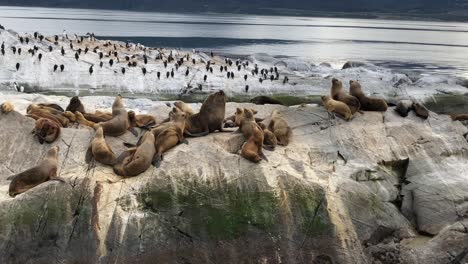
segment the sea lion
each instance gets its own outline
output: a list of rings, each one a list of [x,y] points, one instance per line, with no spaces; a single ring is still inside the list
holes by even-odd
[[[468,114],[464,113],[460,114],[450,114],[451,119],[454,121],[464,121],[468,120]]]
[[[242,108],[237,108],[235,113],[227,118],[226,118],[224,122],[226,124],[223,126],[228,127],[240,127],[244,112]],[[255,117],[255,121],[258,123],[259,122],[261,122],[265,119],[263,118],[259,118]],[[254,115],[258,113],[258,111],[254,109],[250,109]]]
[[[221,91],[211,94],[204,102],[201,107],[199,112],[195,114],[187,116],[184,134],[191,136],[204,136],[212,132],[218,131],[225,132],[223,129],[223,124],[225,115],[225,111],[226,97],[225,93],[221,90]]]
[[[410,100],[399,100],[395,109],[395,111],[399,113],[402,117],[407,117],[409,113],[413,108],[413,102]]]
[[[88,148],[85,159],[88,164],[93,157],[97,161],[103,164],[113,166],[116,162],[116,157],[112,149],[108,144],[105,139],[105,138],[102,126],[98,126],[93,140]]]
[[[241,151],[241,156],[250,161],[257,163],[264,159],[268,161],[266,157],[263,152],[263,148],[264,136],[262,128],[255,122],[254,116],[253,112],[249,109],[243,109],[243,117],[241,123],[240,129],[247,141],[243,145]]]
[[[76,111],[83,113],[83,114],[86,113],[85,110],[84,106],[81,102],[78,96],[73,96],[70,100],[70,102],[68,106],[66,107],[65,111],[69,111],[73,113],[78,112]]]
[[[57,177],[58,163],[58,156],[59,148],[60,147],[56,146],[49,149],[44,159],[36,166],[18,174],[11,176],[7,178],[12,180],[9,187],[9,195],[13,197],[26,191],[40,184],[50,180],[57,180],[62,182],[66,182],[62,179]]]
[[[50,108],[60,112],[61,113],[63,113],[65,111],[60,105],[52,103],[41,103],[36,105],[39,105],[37,106],[43,107]]]
[[[333,99],[329,96],[322,96],[321,98],[324,106],[327,110],[328,112],[332,113],[336,113],[338,114],[346,120],[348,121],[351,120],[352,116],[353,116],[351,111],[348,105],[342,102]]]
[[[270,150],[274,150],[276,146],[278,143],[278,141],[274,133],[268,129],[266,125],[262,123],[257,122],[260,127],[262,128],[264,135],[263,147],[266,149]]]
[[[266,96],[258,96],[253,98],[249,101],[251,102],[258,105],[271,104],[285,105],[282,102],[276,99]]]
[[[128,130],[132,132],[137,137],[137,132],[133,128],[136,122],[135,119],[135,113],[132,111],[127,112],[124,106],[122,97],[119,94],[114,101],[112,108],[112,119],[98,124],[102,126],[104,133],[104,135],[108,136],[117,137],[123,135]],[[79,112],[75,113],[77,121],[81,124],[92,127],[97,129],[97,123],[88,120]]]
[[[0,106],[2,113],[6,113],[5,114],[13,111],[14,109],[14,107],[12,103],[8,101],[5,102]]]
[[[139,146],[130,149],[124,152],[119,156],[113,169],[116,174],[125,177],[131,177],[136,176],[146,171],[150,167],[155,154],[155,138],[153,134],[149,131],[144,134],[144,135]]]
[[[188,114],[177,108],[175,108],[174,113],[171,117],[171,122],[166,123],[163,128],[157,134],[155,142],[155,148],[156,152],[153,158],[152,163],[155,167],[159,167],[161,162],[163,159],[163,153],[180,143],[184,143],[188,144],[188,141],[184,138],[185,122]],[[158,131],[152,131],[153,133]]]
[[[378,111],[383,112],[387,111],[388,107],[388,106],[385,100],[379,98],[369,97],[368,97],[363,93],[362,88],[359,82],[358,81],[350,80],[349,82],[350,86],[349,91],[350,95],[354,96],[354,97],[358,98],[359,101],[361,106],[361,110],[368,111]]]
[[[429,112],[427,108],[421,104],[416,102],[414,102],[413,105],[413,110],[415,111],[416,115],[424,119],[427,119],[429,115]]]
[[[181,110],[189,115],[193,115],[194,113],[193,109],[189,105],[184,102],[180,101],[176,101],[175,103],[174,101],[174,106],[175,106]]]
[[[51,120],[55,122],[60,126],[63,127],[67,127],[69,123],[69,119],[62,115],[63,113],[53,108],[48,107],[44,106],[40,106],[35,104],[32,104],[28,106],[27,111],[27,116],[33,118],[37,120],[41,118],[46,118]]]
[[[283,117],[279,111],[280,110],[273,110],[272,114],[271,115],[271,120],[268,126],[268,129],[273,132],[277,139],[279,145],[286,146],[288,145],[291,139],[292,135],[292,130],[289,126],[287,122]]]
[[[335,78],[333,78],[332,81],[331,94],[331,98],[334,100],[342,102],[348,105],[353,115],[358,111],[359,111],[361,106],[360,103],[359,99],[353,96],[347,94],[343,91],[343,87],[342,82]]]
[[[141,128],[145,128],[147,129],[151,127],[152,126],[156,125],[156,120],[154,116],[146,114],[140,114],[135,116],[135,123],[137,127]]]
[[[31,132],[33,135],[38,137],[38,140],[40,144],[47,143],[51,143],[55,141],[59,136],[61,131],[61,127],[57,122],[47,118],[38,118],[40,119],[36,120],[35,127]]]

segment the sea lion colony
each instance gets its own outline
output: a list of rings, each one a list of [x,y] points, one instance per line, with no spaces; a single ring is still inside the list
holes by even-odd
[[[77,96],[71,98],[66,110],[55,104],[30,104],[25,115],[36,120],[32,133],[40,143],[52,143],[59,138],[61,129],[75,123],[95,130],[95,135],[84,155],[86,162],[92,166],[96,162],[113,167],[115,173],[122,177],[134,177],[146,171],[152,165],[158,168],[162,162],[164,153],[182,143],[189,144],[185,136],[192,137],[205,136],[216,131],[242,133],[244,142],[239,152],[240,156],[252,162],[269,161],[262,150],[274,151],[277,145],[287,146],[293,138],[292,129],[280,111],[274,110],[270,115],[268,124],[264,123],[265,118],[255,117],[256,109],[239,108],[231,115],[225,118],[226,95],[222,90],[208,96],[197,113],[187,104],[181,101],[176,102],[167,119],[157,125],[155,117],[150,115],[138,115],[125,109],[123,98],[119,94],[115,99],[110,113],[99,111],[92,113],[86,112],[85,107]],[[339,80],[333,78],[329,96],[322,96],[322,101],[325,108],[334,118],[335,114],[347,121],[352,120],[355,115],[366,114],[361,110],[362,106],[368,111],[387,111],[387,103],[382,99],[365,96],[360,83],[356,81],[350,81],[350,95],[345,92]],[[44,160],[35,167],[11,177],[10,193],[12,197],[49,180],[56,180],[56,169],[58,147],[52,147]],[[141,136],[136,145],[124,143],[129,149],[117,156],[106,141],[106,136],[117,137],[129,132],[137,136],[136,126],[141,129]],[[417,116],[426,119],[430,113],[422,104],[408,100],[401,100],[395,109],[401,116],[407,116],[410,110],[414,110]],[[15,109],[11,102],[5,102],[0,107],[2,113],[7,114]],[[457,115],[452,118],[458,120],[464,119],[465,115]],[[226,130],[226,127],[238,127],[238,130]]]

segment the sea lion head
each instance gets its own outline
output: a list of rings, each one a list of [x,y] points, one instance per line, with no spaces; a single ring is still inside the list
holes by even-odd
[[[48,150],[47,155],[47,157],[52,158],[56,158],[58,157],[58,153],[60,149],[59,145],[55,146]]]
[[[55,122],[47,118],[41,118],[36,121],[35,127],[32,132],[35,136],[37,136],[40,144],[43,144],[44,142],[51,143],[55,141],[58,137],[60,133],[60,126]]]
[[[237,126],[241,126],[240,125],[244,116],[244,110],[241,108],[237,108],[235,113],[234,116],[234,121]]]
[[[360,84],[359,82],[354,80],[350,80],[349,83],[350,85],[349,92],[352,94],[362,93],[362,89]]]
[[[243,120],[254,121],[254,112],[253,114],[252,110],[244,108],[244,117],[245,119]]]
[[[122,108],[124,107],[123,102],[122,96],[119,93],[116,97],[112,106],[112,108]]]
[[[226,95],[223,90],[221,90],[211,95],[213,97],[213,101],[216,103],[226,103]]]
[[[170,120],[176,122],[178,122],[185,121],[188,115],[188,114],[183,111],[180,109],[176,107],[174,107],[172,111],[169,114]]]
[[[340,91],[342,88],[342,82],[339,80],[335,78],[333,78],[332,81],[332,93],[334,93]]]
[[[321,99],[323,104],[325,104],[330,100],[330,96],[322,96]]]

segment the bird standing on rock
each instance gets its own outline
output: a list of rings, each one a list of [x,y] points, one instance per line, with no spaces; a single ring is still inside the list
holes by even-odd
[[[91,76],[93,72],[93,65],[91,65],[89,69],[89,72]]]
[[[65,71],[64,70],[64,65],[62,64],[61,63],[60,68],[61,72]]]
[[[53,68],[54,73],[57,69],[58,67],[58,65],[55,64]]]
[[[62,56],[66,55],[65,54],[65,51],[63,47],[62,46],[61,51]]]
[[[20,67],[20,63],[17,63],[16,66],[16,70],[18,71]]]

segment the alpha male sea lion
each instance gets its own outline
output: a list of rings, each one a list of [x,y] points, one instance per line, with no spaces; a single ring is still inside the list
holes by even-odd
[[[334,100],[342,102],[346,104],[350,108],[351,112],[353,115],[358,111],[359,111],[361,106],[360,103],[359,99],[353,96],[347,94],[343,91],[343,87],[342,82],[335,78],[333,78],[332,81],[331,94],[331,98]]]
[[[89,163],[93,157],[97,161],[103,164],[113,166],[116,162],[116,158],[114,153],[111,148],[106,141],[104,135],[102,126],[99,126],[96,131],[94,138],[88,148],[86,155],[86,162]]]
[[[18,174],[7,178],[12,180],[9,187],[9,195],[13,197],[26,191],[40,184],[50,180],[57,180],[63,182],[65,181],[57,177],[58,155],[59,147],[55,146],[50,149],[47,153],[45,158],[36,166]]]
[[[359,101],[361,106],[361,110],[368,111],[379,111],[383,112],[387,111],[388,107],[388,106],[385,100],[378,98],[368,97],[363,93],[362,88],[359,82],[358,81],[350,80],[350,86],[349,91],[352,96],[356,97]]]
[[[114,167],[114,172],[119,175],[125,177],[131,177],[136,176],[146,171],[151,165],[153,158],[155,154],[155,139],[153,134],[149,131],[144,134],[144,135],[139,146],[130,149],[122,153],[118,158]]]
[[[324,106],[327,110],[328,112],[332,113],[336,113],[338,114],[346,120],[348,121],[351,120],[352,116],[353,116],[350,109],[348,105],[342,102],[335,100],[334,100],[329,96],[322,96],[321,98]]]
[[[103,127],[104,135],[108,136],[117,137],[123,135],[129,129],[136,137],[137,133],[133,128],[135,125],[135,113],[132,111],[127,112],[123,104],[122,96],[118,95],[115,100],[112,106],[112,119],[98,124]],[[79,123],[97,129],[97,123],[88,120],[79,112],[75,112],[76,118]]]
[[[61,131],[61,127],[57,122],[47,118],[40,118],[36,120],[35,127],[31,132],[35,136],[37,136],[40,144],[47,143],[51,143],[55,141],[59,136]]]
[[[273,110],[272,114],[271,115],[271,120],[269,124],[268,129],[273,132],[277,139],[279,145],[286,146],[288,145],[290,140],[291,140],[292,134],[292,130],[289,126],[287,122],[282,116],[279,110]]]
[[[199,113],[188,116],[186,121],[184,133],[190,136],[204,136],[212,132],[218,131],[223,132],[223,123],[225,115],[226,94],[222,91],[220,91],[210,95],[204,102],[201,107]]]

